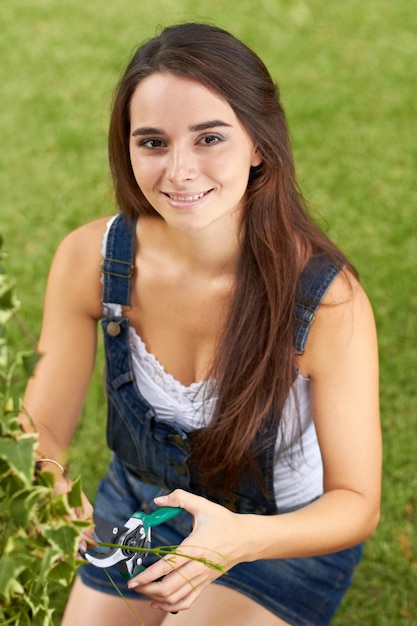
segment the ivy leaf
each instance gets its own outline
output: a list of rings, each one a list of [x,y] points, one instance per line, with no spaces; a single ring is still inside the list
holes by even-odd
[[[32,352],[29,352],[20,354],[22,364],[25,374],[29,377],[33,376],[36,366],[40,359],[42,355],[38,353]]]
[[[19,395],[22,382],[32,375],[41,356],[32,350],[15,350],[14,345],[8,342],[7,328],[19,305],[15,292],[15,282],[9,278],[3,265],[5,255],[1,248],[2,240],[0,236],[0,556],[0,623],[16,626],[53,626],[53,610],[51,606],[57,584],[67,586],[71,583],[78,564],[76,556],[79,536],[86,523],[69,519],[70,506],[66,495],[54,496],[55,474],[35,470],[35,449],[38,438],[37,434],[24,432],[18,418],[21,401]],[[70,497],[72,506],[78,506],[81,499],[81,485],[76,481]],[[33,338],[23,323],[17,321],[19,327],[33,346]]]
[[[16,307],[16,302],[14,296],[14,290],[15,286],[13,282],[2,280],[0,283],[0,308],[8,310],[12,310]]]
[[[50,571],[49,575],[49,579],[54,581],[63,586],[68,586],[72,581],[74,577],[75,573],[74,566],[71,559],[71,562],[61,561]]]
[[[40,503],[44,499],[46,503],[50,494],[47,488],[40,486],[32,486],[31,488],[22,490],[14,494],[11,499],[9,507],[10,515],[14,524],[18,527],[27,528],[32,520],[34,519]]]
[[[67,494],[63,494],[56,497],[53,502],[53,511],[55,516],[58,517],[66,516],[71,514],[71,510],[68,503]]]
[[[37,440],[37,436],[33,434],[22,434],[17,440],[9,439],[0,439],[0,458],[4,459],[9,464],[11,472],[15,474],[21,479],[25,486],[29,487],[32,483],[34,467],[33,454],[33,450]]]
[[[4,402],[1,408],[5,415],[6,415],[13,412],[15,403],[12,397],[8,397]],[[3,423],[3,418],[2,421]]]
[[[38,559],[37,564],[37,577],[43,589],[42,581],[47,579],[49,577],[51,569],[53,568],[58,561],[62,560],[63,555],[61,550],[57,546],[53,546],[45,549],[42,559]]]
[[[50,489],[53,489],[55,481],[55,478],[53,473],[52,472],[44,471],[37,471],[36,476],[37,483]]]
[[[75,481],[74,479],[71,490],[67,495],[69,504],[71,508],[82,508],[82,490],[81,477],[79,476]]]
[[[13,557],[13,555],[2,555],[1,559],[0,578],[0,597],[6,604],[10,604],[15,596],[22,596],[24,593],[24,589],[18,579],[21,573],[25,570],[26,566]]]
[[[0,415],[0,432],[2,437],[8,437],[16,433],[16,431],[20,430],[20,426],[19,422],[18,417],[9,410],[8,411],[8,407],[12,407],[14,404],[12,399],[8,399],[10,400],[3,404],[3,408],[4,414]]]
[[[32,626],[51,626],[52,622],[52,615],[54,610],[49,608],[47,609],[42,608],[32,619],[29,623]]]
[[[65,520],[59,520],[55,527],[50,525],[41,529],[42,535],[48,540],[50,544],[57,548],[62,556],[72,555],[76,553],[78,546],[79,531]]]

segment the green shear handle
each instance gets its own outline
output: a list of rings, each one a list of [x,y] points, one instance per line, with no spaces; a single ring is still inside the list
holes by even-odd
[[[143,522],[146,531],[148,529],[166,522],[174,517],[183,511],[183,509],[178,507],[162,507],[149,514],[139,511],[135,512],[132,516],[132,518],[139,519]]]

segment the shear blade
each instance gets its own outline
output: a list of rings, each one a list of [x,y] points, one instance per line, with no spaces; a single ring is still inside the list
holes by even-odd
[[[118,527],[113,523],[99,516],[93,515],[93,519],[95,526],[95,533],[97,541],[105,543],[117,543],[117,537],[119,536],[122,529]]]

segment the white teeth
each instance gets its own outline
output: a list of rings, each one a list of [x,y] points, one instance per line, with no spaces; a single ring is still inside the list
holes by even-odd
[[[171,194],[167,194],[170,198],[171,199],[175,201],[184,201],[186,202],[195,201],[201,198],[205,195],[206,192],[201,192],[201,193],[193,195],[186,196],[182,195]]]

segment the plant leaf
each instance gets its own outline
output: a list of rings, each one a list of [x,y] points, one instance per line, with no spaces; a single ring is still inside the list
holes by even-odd
[[[8,310],[12,310],[16,307],[16,302],[14,296],[14,290],[15,286],[14,283],[3,279],[0,283],[0,308]]]
[[[1,559],[0,578],[0,597],[6,604],[10,604],[15,596],[22,596],[24,593],[24,589],[18,579],[19,575],[24,571],[26,566],[17,559],[12,555],[2,555]]]
[[[66,520],[59,520],[55,526],[48,525],[41,529],[41,532],[44,537],[48,539],[49,543],[57,548],[64,557],[75,554],[77,550],[78,546],[79,531]]]
[[[37,440],[37,436],[33,434],[23,434],[17,439],[0,439],[0,457],[9,464],[11,472],[15,474],[21,479],[25,486],[29,487],[32,483],[34,469],[33,450]]]
[[[71,491],[67,494],[68,500],[70,507],[75,508],[82,508],[82,490],[81,477],[77,477],[77,479],[73,481]]]
[[[50,494],[47,488],[40,486],[33,486],[29,489],[25,489],[13,494],[10,500],[9,509],[10,515],[15,526],[25,529],[29,526],[30,521],[34,519],[37,511],[44,498],[46,503]]]
[[[27,352],[25,353],[21,353],[20,358],[21,356],[22,365],[25,373],[29,378],[33,375],[37,364],[43,355],[35,352]]]
[[[49,579],[54,581],[63,586],[69,585],[72,581],[75,575],[75,570],[74,566],[72,562],[61,561],[56,565],[51,570],[49,574]]]

